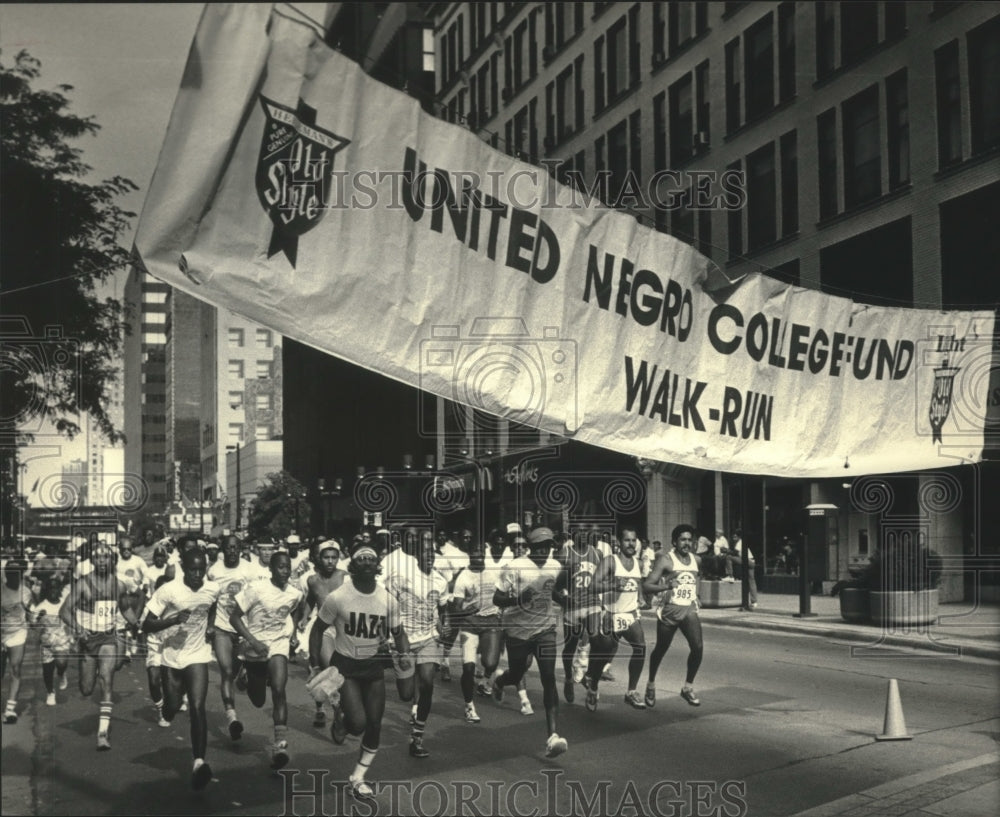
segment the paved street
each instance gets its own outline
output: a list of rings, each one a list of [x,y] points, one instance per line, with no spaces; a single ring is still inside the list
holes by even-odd
[[[590,814],[736,815],[935,814],[981,817],[998,804],[996,738],[1000,715],[996,662],[978,658],[951,659],[932,655],[902,657],[895,650],[867,658],[822,637],[706,624],[706,657],[697,681],[702,707],[691,708],[679,696],[687,648],[679,636],[660,669],[658,705],[652,711],[635,711],[623,705],[625,658],[615,661],[616,682],[602,684],[602,702],[596,714],[584,711],[581,687],[574,705],[561,705],[560,732],[569,739],[569,753],[555,760],[543,759],[544,719],[537,673],[528,675],[535,716],[520,716],[512,689],[501,707],[487,698],[477,702],[483,723],[471,726],[463,721],[458,682],[439,683],[427,732],[428,760],[414,760],[406,754],[409,709],[390,694],[381,747],[370,777],[382,784],[377,813]],[[3,814],[368,814],[371,809],[350,799],[336,782],[345,779],[356,759],[357,739],[335,747],[325,730],[313,729],[302,667],[293,668],[289,688],[291,765],[281,775],[269,771],[265,750],[270,737],[269,707],[256,712],[241,695],[240,710],[248,731],[238,745],[228,739],[214,684],[210,692],[209,758],[216,779],[204,793],[189,789],[190,756],[186,716],[180,714],[170,729],[156,727],[141,661],[119,673],[110,753],[95,752],[96,703],[81,700],[71,668],[71,686],[55,708],[45,706],[36,664],[28,669],[19,724],[3,727]],[[880,742],[888,678],[897,678],[910,741]],[[946,810],[917,810],[950,797]],[[643,622],[650,644],[656,632],[649,617]]]

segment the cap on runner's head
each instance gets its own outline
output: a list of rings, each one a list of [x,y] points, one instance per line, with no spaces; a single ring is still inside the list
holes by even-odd
[[[506,527],[506,534],[521,534],[522,532],[521,526],[517,523],[509,523]]]
[[[287,544],[301,544],[301,540],[299,536],[295,534],[290,534],[286,539]]]
[[[554,544],[554,535],[551,529],[544,527],[540,527],[531,531],[528,536],[528,544],[533,547],[549,544]]]

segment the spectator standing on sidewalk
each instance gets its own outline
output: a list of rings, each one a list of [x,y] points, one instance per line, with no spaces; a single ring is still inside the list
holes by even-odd
[[[727,573],[736,575],[742,578],[743,560],[742,530],[738,527],[734,532],[734,539],[730,555],[726,556],[729,566]],[[749,589],[749,599],[751,609],[757,608],[758,602],[757,588],[755,577],[755,560],[752,552],[747,546],[747,574]],[[739,573],[735,573],[734,568],[739,567]]]

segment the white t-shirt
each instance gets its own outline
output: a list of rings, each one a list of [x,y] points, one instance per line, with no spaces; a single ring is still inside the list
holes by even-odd
[[[220,588],[216,626],[220,630],[228,632],[234,632],[229,620],[235,607],[235,597],[252,581],[258,580],[258,573],[254,569],[253,565],[240,559],[235,567],[228,568],[221,559],[210,567],[207,573],[207,579],[217,584]]]
[[[176,669],[182,669],[193,664],[208,663],[212,660],[212,650],[206,639],[209,610],[219,597],[220,587],[212,581],[205,581],[198,590],[192,590],[185,582],[166,582],[154,593],[147,606],[147,612],[154,614],[161,620],[183,610],[192,610],[191,615],[185,623],[172,626],[157,633],[160,643],[162,665]]]
[[[477,608],[473,615],[478,616],[496,615],[500,613],[500,609],[493,602],[495,591],[505,562],[489,565],[489,558],[485,567],[479,573],[468,568],[464,569],[458,574],[452,594],[453,598],[461,599],[465,605],[471,605]]]
[[[243,646],[244,657],[250,660],[262,660],[273,655],[288,655],[291,636],[295,628],[291,616],[303,597],[302,591],[289,584],[282,590],[269,581],[250,581],[234,599],[243,612],[247,626],[251,634],[266,645],[268,649],[267,655],[253,654],[245,643]]]
[[[495,588],[517,597],[529,587],[533,592],[531,598],[519,605],[504,608],[502,612],[503,627],[509,637],[525,640],[555,628],[559,621],[559,609],[552,598],[552,592],[561,569],[559,562],[549,556],[540,568],[528,556],[521,556],[508,563],[502,570]]]
[[[448,593],[448,584],[443,575],[433,568],[429,574],[422,571],[418,568],[414,571],[403,571],[391,577],[386,584],[388,591],[398,600],[400,620],[411,644],[423,642],[435,636],[438,619],[438,608],[445,605],[450,597]]]
[[[469,555],[447,540],[442,547],[440,553],[436,553],[434,567],[450,583],[458,571],[468,566],[469,562]]]
[[[399,614],[397,602],[384,586],[377,583],[375,591],[369,594],[359,592],[349,577],[341,586],[327,595],[320,608],[318,617],[330,627],[335,628],[334,650],[339,654],[359,660],[374,657],[383,639],[387,637],[389,631],[399,626]]]
[[[391,577],[403,575],[419,571],[419,567],[415,558],[404,551],[401,546],[387,553],[382,560],[381,565],[382,571],[379,578],[382,582],[388,584]]]
[[[117,560],[116,569],[117,578],[124,584],[128,592],[136,593],[145,586],[148,580],[147,574],[148,566],[145,561],[134,554],[127,560],[119,556]]]

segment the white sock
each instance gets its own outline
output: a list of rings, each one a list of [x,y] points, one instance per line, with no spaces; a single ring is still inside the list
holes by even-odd
[[[526,689],[519,689],[518,692],[521,702],[528,702],[529,700],[528,695]]]
[[[364,780],[367,771],[376,756],[377,750],[373,750],[369,749],[362,744],[360,750],[359,759],[349,780],[359,782]]]
[[[202,758],[195,758],[193,765],[193,771],[197,771],[201,766],[205,764],[205,760]]]

